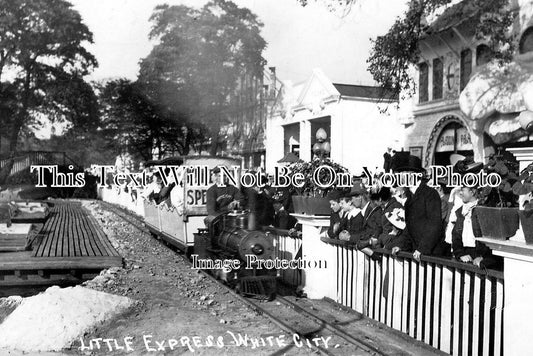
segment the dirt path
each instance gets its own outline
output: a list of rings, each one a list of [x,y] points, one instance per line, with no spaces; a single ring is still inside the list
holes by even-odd
[[[91,288],[132,298],[141,302],[133,311],[107,323],[83,338],[83,351],[81,340],[75,343],[69,353],[78,354],[113,355],[117,354],[140,355],[175,355],[192,353],[202,355],[224,354],[233,355],[265,355],[283,351],[283,345],[291,342],[292,335],[286,335],[267,318],[252,311],[221,286],[189,267],[183,259],[147,233],[142,233],[116,215],[103,209],[98,202],[84,201],[83,205],[93,214],[114,246],[125,259],[125,268],[108,270],[86,285]],[[306,347],[298,348],[292,346],[287,349],[287,355],[309,354],[311,350]],[[234,336],[238,337],[249,336],[248,346],[235,346]],[[106,342],[100,340],[100,349],[92,342],[93,350],[88,349],[90,339],[114,339]],[[250,338],[257,338],[253,346]]]

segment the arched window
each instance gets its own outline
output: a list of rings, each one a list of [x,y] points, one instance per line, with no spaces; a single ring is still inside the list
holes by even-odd
[[[529,27],[523,34],[520,40],[519,47],[519,53],[525,53],[533,51],[533,27]]]
[[[451,154],[456,153],[466,156],[473,155],[472,145],[469,132],[465,127],[457,122],[453,122],[446,125],[442,130],[435,145],[434,162],[437,165],[446,165],[450,164],[450,158]]]
[[[486,45],[482,44],[477,47],[476,52],[476,66],[480,66],[489,62],[493,57],[493,53],[491,49]]]

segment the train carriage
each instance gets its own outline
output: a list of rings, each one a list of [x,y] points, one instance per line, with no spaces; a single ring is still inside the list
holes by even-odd
[[[204,219],[207,215],[206,200],[206,192],[210,185],[210,170],[217,166],[240,167],[240,160],[232,158],[211,156],[179,156],[156,161],[149,161],[145,164],[165,171],[165,167],[175,171],[186,172],[176,167],[185,167],[191,172],[190,181],[184,176],[182,180],[184,186],[177,186],[172,189],[181,189],[183,200],[183,211],[181,216],[175,205],[167,203],[157,205],[153,202],[145,200],[144,205],[144,211],[145,223],[152,233],[156,234],[170,244],[188,253],[192,252],[194,245],[194,234],[200,229],[205,227]],[[174,182],[173,173],[169,171],[166,176]]]

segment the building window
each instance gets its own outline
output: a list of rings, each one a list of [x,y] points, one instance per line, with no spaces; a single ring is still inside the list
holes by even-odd
[[[313,151],[313,146],[318,142],[316,138],[316,132],[321,128],[325,130],[327,137],[326,141],[330,142],[331,144],[331,118],[332,117],[328,116],[326,117],[318,118],[310,120],[311,126],[311,148]],[[313,157],[314,153],[312,151],[311,153],[311,157]]]
[[[466,49],[461,52],[460,73],[460,91],[462,91],[465,87],[468,82],[472,72],[472,53],[470,49]]]
[[[284,154],[291,152],[298,156],[299,154],[300,124],[295,122],[294,124],[284,125]]]
[[[533,27],[529,27],[523,34],[520,40],[519,49],[519,53],[522,53],[521,54],[533,51]]]
[[[442,59],[438,58],[437,58],[433,60],[433,93],[432,98],[433,100],[442,99],[443,95],[443,64]]]
[[[423,63],[419,64],[419,101],[420,103],[429,101],[428,100],[428,67],[427,63]]]
[[[476,52],[476,66],[480,66],[485,64],[489,62],[493,58],[493,54],[491,49],[486,45],[482,44],[477,47]]]

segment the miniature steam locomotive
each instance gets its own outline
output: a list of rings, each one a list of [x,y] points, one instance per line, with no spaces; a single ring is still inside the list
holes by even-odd
[[[142,212],[146,226],[152,233],[172,245],[185,252],[189,257],[192,253],[193,268],[207,270],[245,294],[261,295],[271,297],[275,292],[275,284],[276,270],[258,269],[252,261],[263,261],[273,258],[274,250],[272,237],[253,224],[254,218],[248,211],[233,211],[214,216],[208,216],[206,206],[206,194],[209,184],[204,186],[192,185],[185,180],[185,185],[172,189],[180,189],[183,194],[183,212],[179,213],[176,208],[167,204],[157,204],[148,200],[144,200]],[[195,167],[240,166],[240,161],[231,158],[196,156],[179,156],[145,163],[147,167],[151,166],[167,168],[173,166]]]
[[[264,232],[256,229],[252,222],[253,218],[248,211],[233,211],[214,216],[207,216],[206,221],[207,228],[201,230],[195,235],[194,258],[203,263],[212,274],[236,288],[239,293],[251,295],[273,297],[276,291],[276,270],[258,268],[258,261],[274,259],[274,249],[271,237]]]

